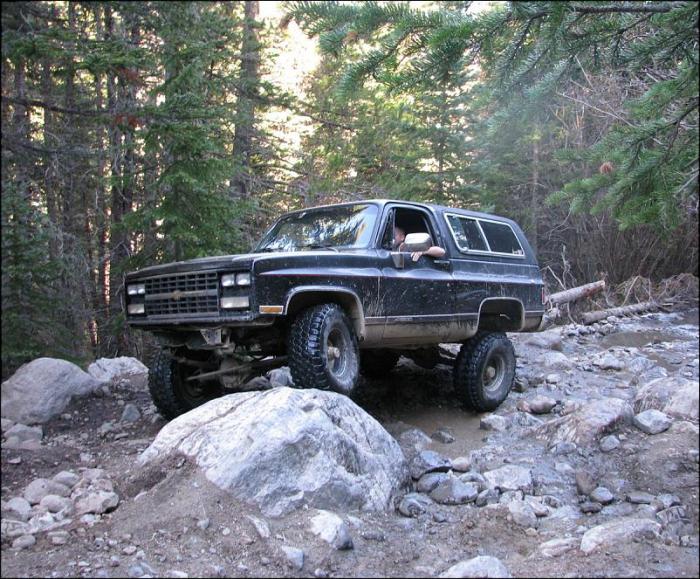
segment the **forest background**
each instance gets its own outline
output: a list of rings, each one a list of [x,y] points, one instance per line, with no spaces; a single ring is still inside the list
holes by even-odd
[[[523,224],[552,291],[605,277],[611,284],[639,275],[655,279],[698,269],[698,4],[694,2],[138,2],[42,2],[2,3],[2,377],[36,356],[55,356],[81,363],[98,356],[144,355],[146,337],[125,327],[121,299],[123,272],[145,265],[216,254],[246,252],[280,212],[307,206],[374,197],[419,200],[502,214]]]

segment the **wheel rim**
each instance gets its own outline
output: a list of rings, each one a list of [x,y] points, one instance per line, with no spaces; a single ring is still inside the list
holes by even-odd
[[[349,342],[347,337],[341,329],[336,327],[331,329],[328,335],[326,343],[326,362],[328,370],[335,378],[342,379],[348,367],[348,356],[347,352]]]
[[[182,367],[178,367],[175,372],[175,376],[174,385],[177,390],[178,397],[187,405],[193,408],[200,405],[204,402],[208,400],[207,389],[203,382],[198,380],[187,381],[188,377],[195,375],[201,371],[197,370],[192,372],[186,372]]]
[[[489,357],[482,371],[482,381],[484,390],[489,393],[494,393],[499,390],[504,379],[505,373],[505,362],[502,356],[496,354]]]

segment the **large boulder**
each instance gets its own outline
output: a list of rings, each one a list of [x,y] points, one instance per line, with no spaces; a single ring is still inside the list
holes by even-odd
[[[148,369],[145,365],[135,358],[122,356],[114,358],[100,358],[88,366],[88,373],[98,381],[109,383],[116,383],[122,380],[133,380],[135,377],[142,378],[148,375]]]
[[[242,500],[257,504],[267,516],[281,516],[303,505],[332,510],[356,509],[383,510],[389,507],[392,496],[408,483],[408,467],[399,445],[378,422],[345,396],[325,391],[279,388],[269,391],[236,393],[209,402],[177,418],[164,427],[138,460],[141,465],[157,463],[177,454],[183,454],[191,458],[211,482]]]
[[[687,420],[698,421],[700,388],[698,381],[694,381],[678,376],[655,379],[640,387],[635,397],[634,404],[634,410],[638,413],[651,409],[662,411],[668,415]]]
[[[632,416],[632,407],[626,402],[616,398],[604,398],[590,402],[579,407],[572,413],[550,421],[534,429],[539,438],[549,440],[549,447],[561,442],[572,442],[579,446],[587,446],[613,431],[620,423],[630,423]]]
[[[1,407],[1,417],[25,424],[33,424],[46,422],[63,411],[73,397],[85,396],[99,387],[101,383],[74,364],[64,360],[49,358],[39,358],[20,367],[15,374],[2,384],[1,389],[2,396]]]

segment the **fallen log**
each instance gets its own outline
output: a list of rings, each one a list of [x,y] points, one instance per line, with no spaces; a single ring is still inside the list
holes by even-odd
[[[585,324],[591,324],[604,319],[610,316],[616,316],[620,317],[630,315],[642,313],[651,310],[655,310],[659,308],[659,304],[654,301],[649,301],[631,305],[584,313],[582,316],[582,322]]]
[[[573,288],[552,294],[548,297],[548,302],[555,305],[572,302],[573,301],[587,297],[604,289],[606,285],[604,279],[596,282],[586,284]]]

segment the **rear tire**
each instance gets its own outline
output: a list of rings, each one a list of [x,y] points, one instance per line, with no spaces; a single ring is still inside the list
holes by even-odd
[[[295,384],[302,388],[314,388],[334,391],[349,396],[357,385],[359,374],[359,352],[355,333],[347,317],[340,306],[331,303],[311,307],[301,313],[293,323],[290,332],[288,346],[289,367]]]
[[[198,381],[187,382],[185,379],[197,373],[197,369],[178,362],[169,352],[160,350],[154,357],[149,370],[149,389],[153,402],[161,414],[167,419],[172,419],[191,410],[204,403],[222,395],[222,389],[218,382],[208,382],[202,383]]]
[[[379,378],[384,377],[390,373],[395,367],[400,357],[398,352],[391,350],[371,349],[373,350],[362,350],[360,354],[360,371],[365,376],[373,378]]]
[[[512,387],[515,375],[516,360],[513,345],[503,332],[490,333],[480,332],[463,345],[455,363],[453,378],[456,392],[466,407],[481,412],[495,410],[506,398]]]

